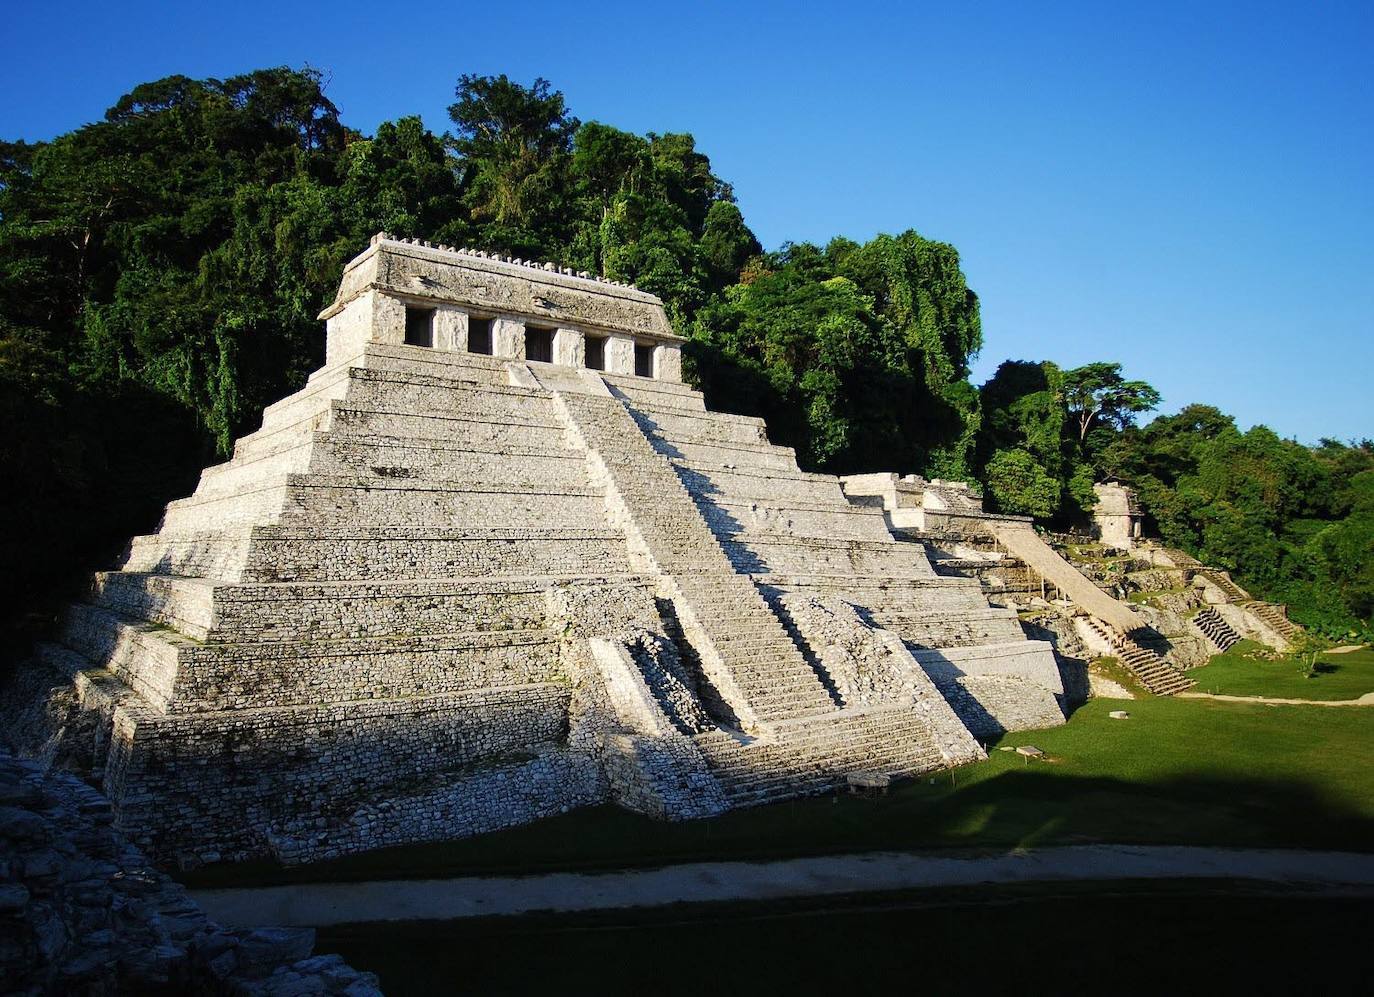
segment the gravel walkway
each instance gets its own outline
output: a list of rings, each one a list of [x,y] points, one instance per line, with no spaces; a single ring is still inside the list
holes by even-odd
[[[879,853],[760,862],[691,863],[662,868],[594,873],[559,873],[521,877],[489,877],[297,885],[276,887],[192,891],[192,896],[212,918],[229,925],[321,926],[374,921],[429,919],[438,920],[547,911],[570,912],[656,906],[681,902],[742,901],[1006,883],[1152,879],[1227,878],[1374,895],[1374,854],[1280,850],[1240,850],[1192,847],[1095,845],[965,857],[910,853]]]
[[[1294,698],[1273,698],[1253,696],[1243,696],[1194,692],[1181,692],[1175,694],[1175,698],[1183,698],[1204,699],[1233,702],[1254,703],[1268,705],[1290,705],[1339,707],[1348,706],[1374,706],[1374,692],[1365,694],[1357,699],[1336,701]]]

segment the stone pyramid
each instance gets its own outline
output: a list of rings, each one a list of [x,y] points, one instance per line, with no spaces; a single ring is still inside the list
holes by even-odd
[[[300,391],[266,409],[260,430],[238,441],[231,461],[204,471],[194,495],[169,504],[157,533],[133,539],[120,569],[97,574],[90,603],[70,608],[57,640],[40,651],[75,695],[61,750],[88,763],[114,801],[121,829],[161,856],[193,862],[268,854],[292,863],[390,845],[476,834],[605,801],[678,820],[838,787],[853,773],[917,774],[982,756],[975,734],[1019,723],[1059,723],[1062,688],[1050,645],[1025,639],[1012,612],[988,607],[975,580],[936,576],[920,545],[894,541],[879,509],[850,504],[835,477],[801,472],[790,449],[769,444],[761,419],[712,412],[680,376],[680,347],[655,296],[554,267],[380,236],[348,266],[327,319],[327,362]]]

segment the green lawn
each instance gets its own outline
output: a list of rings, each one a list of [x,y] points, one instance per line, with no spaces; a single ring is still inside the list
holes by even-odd
[[[1197,682],[1197,691],[1234,695],[1321,700],[1351,700],[1374,691],[1374,649],[1320,656],[1316,674],[1307,678],[1305,666],[1294,660],[1270,661],[1248,657],[1245,649],[1255,646],[1247,643],[1244,647],[1239,645],[1226,654],[1214,656],[1207,665],[1190,671],[1189,675]]]
[[[247,885],[254,882],[317,881],[624,867],[709,859],[765,858],[884,849],[938,848],[975,849],[1095,842],[1196,844],[1374,849],[1374,709],[1236,704],[1212,701],[1149,698],[1135,701],[1090,701],[1064,727],[1007,736],[1005,746],[1033,744],[1047,752],[1048,760],[1029,762],[1012,752],[993,750],[986,761],[894,788],[889,796],[873,800],[826,796],[731,813],[713,820],[671,824],[654,822],[607,806],[573,813],[531,825],[458,842],[398,848],[287,871],[260,865],[209,867],[186,877],[196,885]],[[1116,708],[1130,711],[1130,720],[1111,720],[1107,714]]]

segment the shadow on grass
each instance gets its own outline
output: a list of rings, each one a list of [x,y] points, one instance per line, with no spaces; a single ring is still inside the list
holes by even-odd
[[[562,870],[593,870],[653,866],[694,861],[777,859],[810,855],[910,849],[998,850],[1093,843],[1174,844],[1244,847],[1290,847],[1366,851],[1374,847],[1374,819],[1332,801],[1314,787],[1286,780],[1182,778],[1147,784],[1112,778],[1066,776],[1051,770],[1053,763],[1037,763],[960,783],[964,769],[896,787],[889,796],[873,800],[825,796],[735,812],[707,821],[660,823],[606,805],[507,830],[459,841],[403,846],[287,870],[268,862],[208,867],[181,875],[184,882],[201,887],[487,875],[520,875]]]
[[[1019,886],[847,899],[711,905],[562,916],[473,919],[459,922],[345,926],[320,931],[319,951],[339,951],[355,966],[377,972],[390,997],[438,993],[678,994],[904,992],[914,987],[933,993],[1038,993],[1196,992],[1203,980],[1209,993],[1344,992],[1373,906],[1369,900],[1285,897],[1259,894],[1242,884],[1218,883]],[[1270,940],[1280,948],[1266,952],[1255,944]]]

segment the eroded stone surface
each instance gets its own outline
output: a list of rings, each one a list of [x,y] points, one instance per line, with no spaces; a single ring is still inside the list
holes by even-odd
[[[8,994],[94,993],[350,994],[379,994],[377,976],[352,969],[337,955],[312,956],[314,931],[300,928],[225,929],[206,917],[180,886],[159,872],[113,829],[114,815],[106,798],[67,774],[49,773],[0,749],[0,954],[0,977]]]

